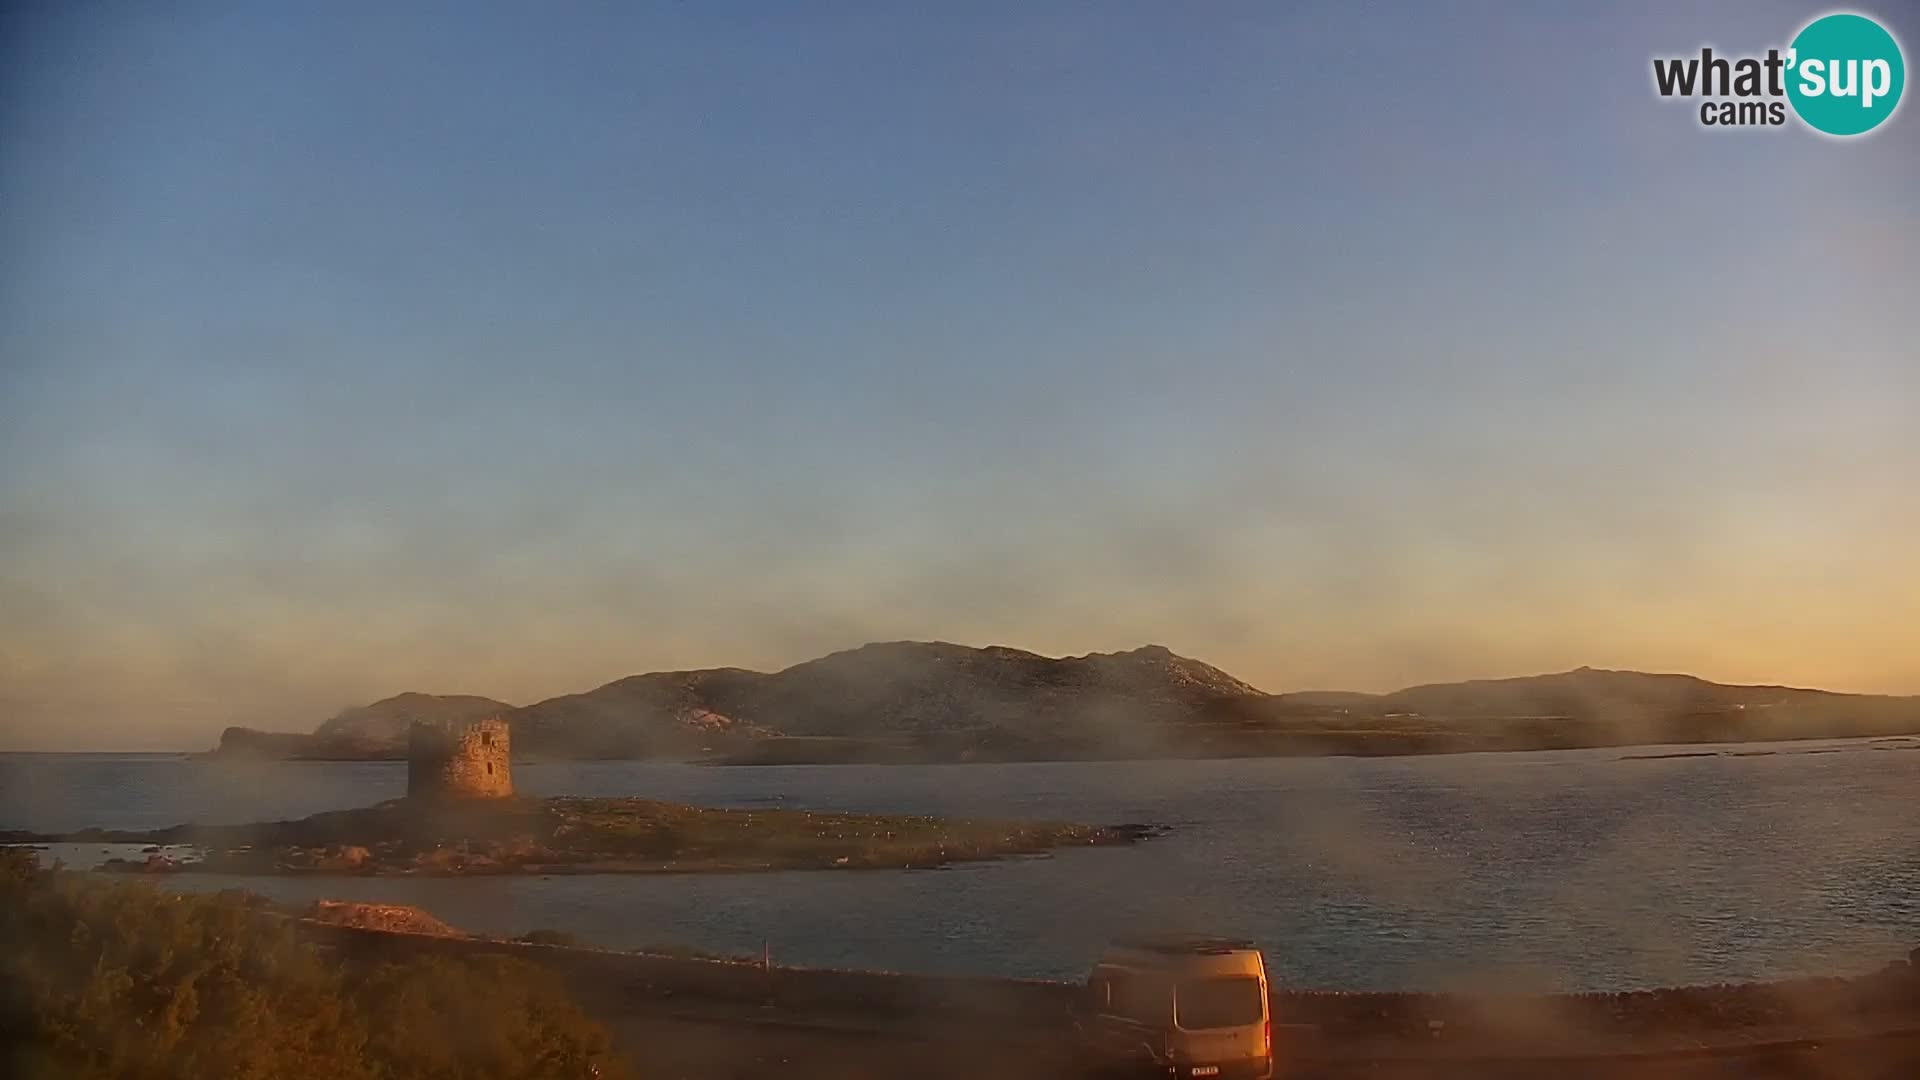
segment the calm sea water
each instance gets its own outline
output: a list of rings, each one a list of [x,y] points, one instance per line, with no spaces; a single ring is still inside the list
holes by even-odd
[[[1278,980],[1300,986],[1379,989],[1520,988],[1612,989],[1872,969],[1920,944],[1920,739],[1706,748],[1711,756],[1653,758],[1647,749],[1383,759],[1301,759],[981,765],[710,768],[621,762],[516,766],[517,785],[530,794],[638,795],[697,803],[1168,824],[1170,835],[1137,846],[929,871],[806,872],[750,875],[444,879],[196,877],[167,879],[177,888],[246,887],[291,903],[321,896],[414,903],[465,929],[502,935],[553,927],[609,947],[680,946],[758,956],[764,944],[778,963],[1073,978],[1111,934],[1152,926],[1251,936],[1267,949]],[[184,821],[244,822],[360,805],[403,794],[404,767],[396,763],[221,763],[142,755],[0,755],[0,828],[158,827]]]

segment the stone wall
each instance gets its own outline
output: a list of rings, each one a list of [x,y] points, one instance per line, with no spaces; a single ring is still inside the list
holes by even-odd
[[[512,795],[509,726],[503,718],[495,717],[475,721],[453,722],[415,722],[410,728],[408,766],[408,797],[424,799],[453,798],[498,798]]]

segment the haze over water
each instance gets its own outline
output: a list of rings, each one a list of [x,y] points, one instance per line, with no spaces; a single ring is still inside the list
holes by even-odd
[[[1870,970],[1920,944],[1920,828],[1911,799],[1920,786],[1920,738],[1895,740],[1495,754],[1389,759],[1268,759],[945,766],[707,767],[616,762],[524,765],[515,770],[521,789],[533,794],[638,795],[706,804],[1168,824],[1172,832],[1142,845],[932,871],[449,879],[176,877],[167,883],[186,888],[246,887],[295,904],[322,897],[415,903],[466,930],[508,935],[549,927],[607,947],[675,946],[757,957],[764,944],[779,963],[1075,979],[1110,934],[1158,926],[1251,936],[1267,948],[1282,982],[1304,987],[1418,989],[1468,986],[1612,989]],[[245,822],[365,804],[404,792],[404,766],[397,763],[224,764],[148,757],[51,757],[0,756],[0,828],[157,827],[184,820]],[[1715,756],[1643,759],[1666,751]]]

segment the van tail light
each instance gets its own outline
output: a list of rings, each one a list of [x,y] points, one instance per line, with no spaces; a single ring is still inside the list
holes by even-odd
[[[1273,1051],[1273,1022],[1270,1015],[1266,1020],[1264,1026],[1265,1043],[1266,1049],[1270,1055]]]

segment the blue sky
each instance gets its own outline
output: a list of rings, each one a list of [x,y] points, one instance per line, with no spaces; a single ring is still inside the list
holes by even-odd
[[[656,667],[781,665],[872,639],[933,638],[1075,653],[1162,642],[1268,688],[1365,688],[1593,664],[1920,693],[1920,423],[1920,131],[1910,105],[1871,138],[1839,143],[1797,128],[1715,133],[1651,90],[1650,57],[1780,46],[1819,6],[1631,3],[1576,17],[1520,5],[978,5],[827,5],[44,5],[12,16],[0,93],[0,745],[200,745],[227,722],[304,728],[343,705],[410,688],[531,700]],[[1920,21],[1887,4],[1872,10],[1913,49]]]

